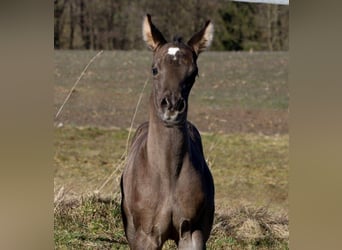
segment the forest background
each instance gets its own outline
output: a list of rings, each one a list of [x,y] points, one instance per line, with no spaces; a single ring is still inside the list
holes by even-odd
[[[176,36],[182,36],[186,34],[192,34],[203,26],[207,19],[211,19],[215,25],[215,32],[213,44],[211,49],[221,51],[227,50],[232,51],[287,51],[289,36],[289,5],[260,4],[213,0],[209,1],[199,0],[165,0],[161,2],[157,1],[139,0],[128,1],[124,0],[54,0],[54,49],[124,50],[136,50],[145,49],[144,43],[141,42],[141,22],[144,15],[149,12],[153,17],[153,21],[163,33],[167,40],[171,40]],[[190,38],[184,37],[185,41]]]

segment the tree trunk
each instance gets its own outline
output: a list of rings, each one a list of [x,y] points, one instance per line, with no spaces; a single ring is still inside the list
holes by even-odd
[[[61,45],[60,43],[60,39],[62,27],[63,26],[61,21],[62,15],[64,11],[65,6],[67,2],[67,0],[64,0],[61,5],[59,0],[54,0],[54,16],[55,20],[54,27],[54,48],[56,49],[60,49]]]
[[[74,32],[75,28],[75,16],[74,12],[75,10],[73,1],[71,1],[70,4],[69,15],[70,21],[70,25],[69,42],[69,49],[73,49]]]
[[[84,0],[81,0],[80,3],[80,26],[81,30],[82,38],[84,45],[83,45],[85,49],[90,49],[91,47],[90,29],[89,26],[89,16],[87,11],[86,8]]]
[[[267,6],[267,41],[268,47],[270,51],[273,51],[272,34],[272,19],[271,6],[269,3]]]

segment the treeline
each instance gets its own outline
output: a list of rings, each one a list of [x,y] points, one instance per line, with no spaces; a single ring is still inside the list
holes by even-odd
[[[211,19],[215,25],[215,33],[212,50],[288,50],[289,27],[289,6],[278,5],[247,3],[242,3],[218,0],[166,0],[162,1],[140,0],[54,0],[54,49],[103,49],[107,50],[118,49],[126,50],[133,49],[141,49],[145,47],[142,41],[141,30],[142,18],[146,12],[151,14],[154,22],[164,35],[167,40],[171,40],[175,36],[183,36],[185,41],[195,32],[199,30],[207,19]]]

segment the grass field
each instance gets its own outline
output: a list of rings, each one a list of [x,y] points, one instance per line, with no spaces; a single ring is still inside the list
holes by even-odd
[[[198,59],[200,73],[190,97],[189,119],[195,123],[202,133],[205,155],[214,177],[216,192],[216,213],[213,231],[208,243],[208,249],[288,249],[288,174],[289,170],[288,147],[288,97],[287,72],[288,54],[284,52],[270,53],[229,53],[207,52]],[[149,79],[151,56],[148,51],[113,51],[103,53],[88,70],[55,124],[63,125],[55,130],[54,146],[55,150],[54,162],[55,172],[55,237],[56,249],[127,249],[118,206],[118,180],[122,170],[122,157],[126,148],[128,130],[137,100],[145,81]],[[97,52],[85,51],[55,51],[55,107],[57,111],[71,87],[88,61]],[[147,100],[150,87],[150,82],[145,91],[134,126],[147,119]],[[165,249],[175,249],[171,243]]]

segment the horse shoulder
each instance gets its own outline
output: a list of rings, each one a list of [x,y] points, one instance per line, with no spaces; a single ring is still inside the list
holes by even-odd
[[[188,123],[188,128],[191,144],[191,161],[194,168],[195,169],[201,173],[201,178],[203,178],[205,183],[206,183],[205,188],[206,189],[210,189],[205,192],[214,195],[214,188],[213,179],[204,155],[202,143],[201,136],[198,130],[194,125],[189,122]]]
[[[122,179],[123,177],[123,186],[126,193],[131,193],[133,188],[134,190],[136,185],[137,180],[136,176],[141,176],[140,172],[143,171],[146,160],[146,146],[148,127],[148,122],[145,122],[138,127],[130,143],[130,148],[129,148],[126,160],[126,165],[124,169]]]
[[[188,121],[187,124],[188,129],[189,133],[190,140],[192,144],[192,146],[195,146],[199,150],[202,155],[204,155],[203,150],[202,142],[200,133],[199,132],[195,125]]]

